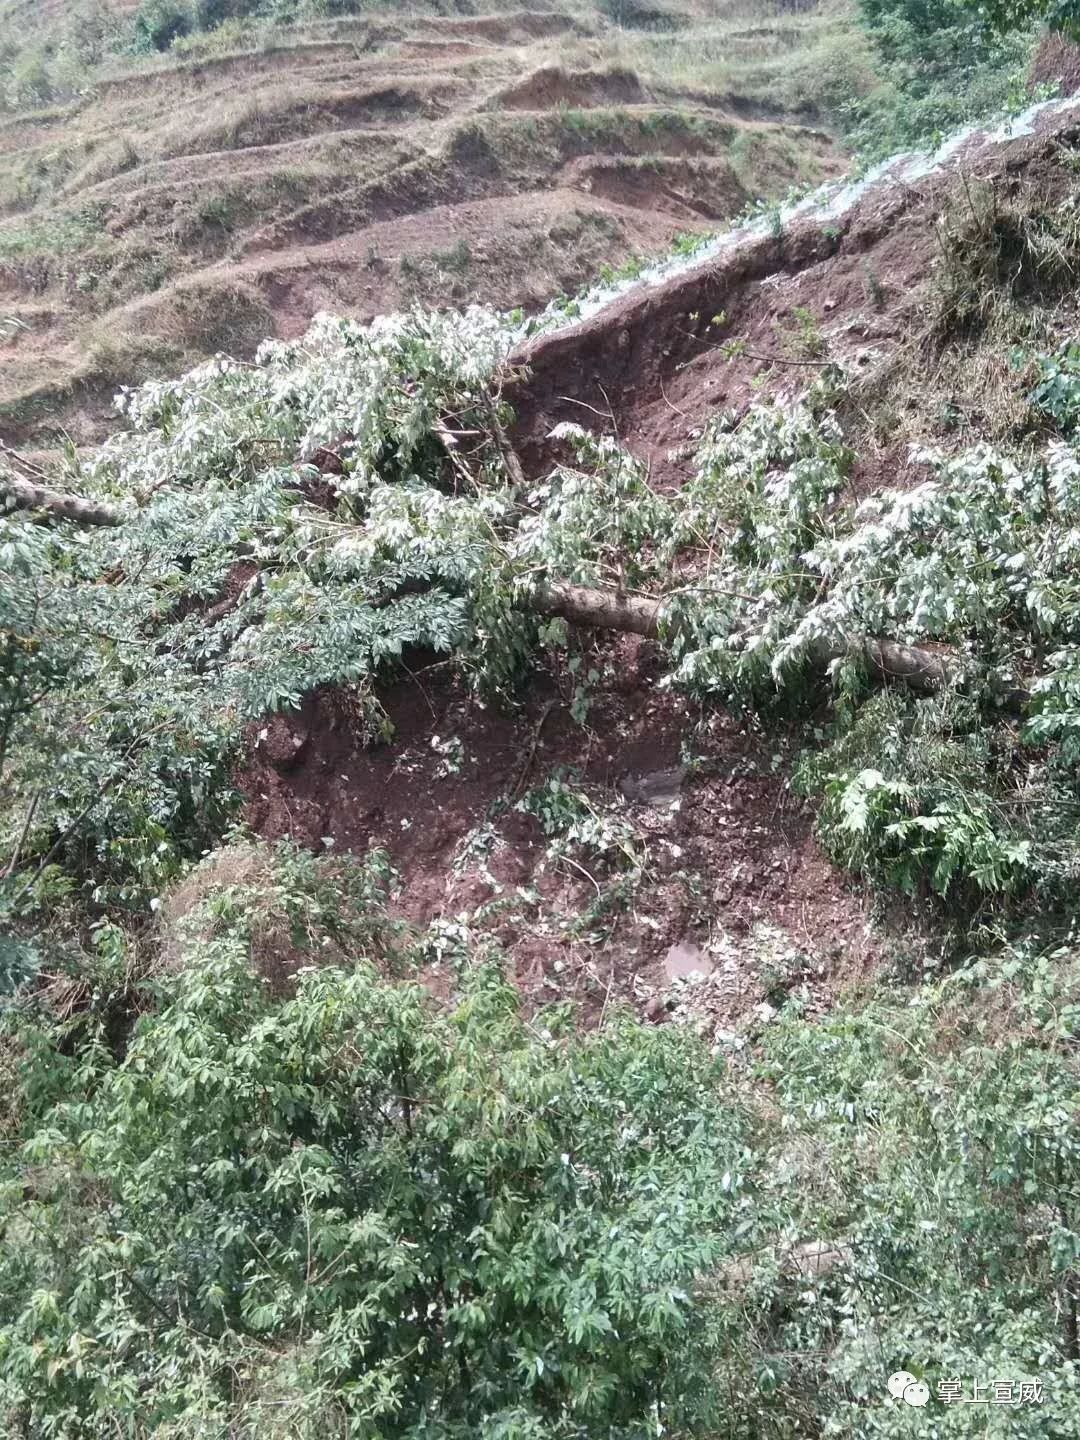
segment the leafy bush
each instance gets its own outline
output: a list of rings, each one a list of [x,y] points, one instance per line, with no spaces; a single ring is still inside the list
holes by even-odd
[[[462,317],[396,317],[369,328],[322,320],[300,346],[267,346],[256,368],[217,360],[175,383],[148,386],[123,400],[134,431],[107,444],[80,476],[84,487],[125,497],[130,523],[93,534],[45,529],[25,515],[0,518],[0,793],[5,797],[0,844],[10,854],[30,813],[23,848],[33,883],[53,861],[97,887],[97,898],[141,904],[222,832],[235,803],[228,777],[246,724],[326,683],[357,688],[357,708],[378,723],[371,683],[408,645],[453,650],[495,687],[513,678],[531,629],[515,611],[494,542],[513,510],[496,444],[481,453],[467,492],[436,427],[450,410],[490,425],[491,384],[514,330],[500,318],[473,312]],[[320,475],[310,460],[330,444],[345,455],[337,514],[304,499]]]
[[[769,1336],[784,1416],[799,1414],[824,1435],[882,1439],[913,1434],[911,1409],[886,1400],[885,1379],[900,1368],[924,1377],[932,1396],[915,1427],[948,1439],[971,1436],[972,1407],[939,1401],[937,1384],[956,1375],[969,1396],[976,1378],[986,1395],[993,1379],[1041,1382],[1043,1403],[983,1407],[987,1435],[1063,1440],[1080,1424],[1074,1293],[1080,1221],[1075,1198],[1080,1156],[1070,1116],[1075,1094],[1078,958],[1075,949],[1042,950],[1031,944],[969,965],[912,993],[881,988],[865,1002],[843,1005],[824,1021],[809,1023],[794,1005],[765,1035],[761,1074],[784,1121],[758,1207],[793,1234],[843,1237],[848,1256],[840,1271],[808,1285]],[[758,1434],[788,1435],[779,1417]],[[805,1366],[807,1354],[823,1355],[820,1370]]]
[[[1017,743],[984,727],[978,707],[949,695],[922,700],[887,690],[869,700],[824,749],[806,753],[795,777],[803,791],[823,796],[817,828],[829,853],[842,865],[915,894],[925,889],[949,898],[955,914],[988,893],[1010,893],[1027,888],[1036,872],[1044,882],[1067,871],[1072,825],[1056,818],[1069,800],[1049,787],[1039,796],[1030,780],[1022,786]]]
[[[1052,419],[1063,432],[1072,433],[1080,416],[1080,343],[1071,340],[1054,355],[1041,358],[1038,364],[1038,381],[1031,394],[1031,404]]]
[[[1016,28],[1044,22],[1051,28],[1075,39],[1080,33],[1080,14],[1073,0],[992,0],[987,4],[975,4],[970,0],[960,0],[959,8],[977,15],[980,22],[991,25],[998,33],[1007,34]]]
[[[48,104],[54,98],[54,87],[48,64],[48,53],[42,48],[24,50],[11,66],[7,78],[5,99],[9,108],[34,108]]]
[[[879,769],[863,769],[857,773],[831,774],[824,787],[825,804],[818,824],[835,858],[850,869],[878,872],[910,894],[925,880],[940,895],[946,895],[957,879],[982,891],[1012,891],[1023,887],[1031,875],[1032,841],[1000,834],[1001,822],[988,807],[964,793],[951,793],[938,800],[921,795],[907,779],[887,779]]]
[[[184,0],[141,0],[133,21],[133,47],[136,51],[147,52],[167,50],[176,39],[186,35],[196,27],[196,18],[191,6]]]
[[[720,1255],[738,1202],[742,1148],[738,1119],[719,1101],[711,1062],[687,1035],[621,1023],[586,1038],[566,1031],[557,1014],[526,1023],[515,992],[491,964],[465,964],[459,1007],[441,1011],[420,986],[387,984],[368,963],[301,973],[292,996],[276,1002],[252,970],[242,887],[225,906],[211,896],[213,928],[188,947],[179,971],[160,983],[160,1008],[141,1019],[120,1063],[99,1043],[66,1061],[45,1029],[23,1029],[25,1094],[45,1097],[24,1116],[22,1153],[5,1152],[1,1218],[9,1241],[0,1264],[0,1408],[10,1433],[97,1437],[107,1423],[135,1436],[201,1436],[221,1428],[236,1436],[639,1436],[648,1428],[690,1426],[713,1405],[706,1352],[694,1323],[696,1277]],[[287,866],[280,882],[307,916],[314,959],[327,909],[296,893],[305,883]]]
[[[429,945],[454,953],[461,991],[445,1009],[416,984],[390,984],[368,960],[386,940],[379,862],[340,884],[340,862],[280,849],[240,876],[226,857],[208,860],[176,963],[153,982],[154,1003],[118,1051],[90,1012],[73,1052],[70,1029],[25,995],[0,1034],[0,1070],[13,1094],[0,1153],[0,1415],[11,1435],[95,1437],[116,1423],[136,1439],[216,1433],[285,1440],[333,1436],[641,1437],[645,1432],[774,1440],[805,1432],[879,1440],[910,1434],[910,1410],[887,1397],[886,1377],[901,1367],[924,1376],[933,1397],[926,1417],[946,1439],[969,1434],[970,1411],[938,1401],[936,1384],[952,1377],[1039,1381],[1043,1404],[1002,1408],[988,1434],[1067,1440],[1080,1421],[1073,1293],[1080,1227],[1074,1106],[1080,958],[1073,948],[1007,950],[907,993],[884,986],[811,1019],[795,995],[750,1052],[730,1051],[718,1064],[692,1030],[616,1021],[591,1035],[576,1034],[561,1009],[527,1018],[496,964],[471,957],[467,932],[421,935],[410,954],[397,933],[387,953],[420,961]],[[281,991],[259,977],[268,901],[312,960]]]
[[[950,0],[860,0],[861,16],[880,58],[881,80],[865,94],[846,100],[850,139],[866,158],[878,159],[901,150],[936,143],[951,131],[1009,108],[1021,108],[1027,100],[1023,79],[1038,29],[1029,17],[1008,34],[986,28],[985,15],[974,6]]]

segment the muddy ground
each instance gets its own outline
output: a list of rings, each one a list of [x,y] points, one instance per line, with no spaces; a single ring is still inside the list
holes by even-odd
[[[628,636],[593,655],[604,675],[584,725],[576,723],[556,684],[538,677],[513,709],[483,702],[440,664],[420,668],[382,697],[394,730],[392,742],[363,745],[346,702],[333,693],[309,698],[298,716],[277,716],[255,732],[243,779],[249,824],[266,838],[293,837],[319,851],[330,836],[336,849],[385,848],[399,875],[398,911],[410,921],[461,920],[504,947],[520,985],[534,1003],[573,997],[593,1018],[617,1000],[661,1019],[691,984],[717,1027],[730,1030],[753,1022],[756,1009],[797,986],[812,1008],[825,1005],[837,986],[865,975],[876,954],[867,903],[823,857],[812,835],[812,812],[789,788],[789,737],[756,731],[751,722],[697,705],[660,684],[661,669],[652,645]],[[633,865],[617,851],[598,860],[553,854],[540,820],[524,807],[554,777],[562,777],[607,816],[632,830]]]

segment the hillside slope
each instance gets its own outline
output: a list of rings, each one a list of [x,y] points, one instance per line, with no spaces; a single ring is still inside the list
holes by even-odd
[[[303,333],[123,396],[124,430],[49,469],[10,449],[0,462],[0,1070],[9,1099],[1,1111],[0,1420],[13,1437],[272,1440],[591,1440],[929,1437],[1073,1440],[1080,1431],[1080,958],[1075,917],[1080,896],[1080,102],[1073,96],[821,190],[536,317],[420,305],[369,324],[324,314]],[[347,231],[297,239],[294,212],[252,229],[236,256],[205,257],[203,272],[275,264],[280,247],[345,246]],[[549,70],[499,96],[496,120],[567,82]],[[634,109],[626,65],[605,77]]]
[[[1080,258],[1071,218],[1080,109],[1066,101],[863,182],[843,184],[773,224],[746,227],[717,242],[714,254],[652,284],[638,283],[585,320],[539,335],[514,353],[512,444],[537,483],[575,455],[552,434],[559,425],[582,425],[641,460],[654,490],[672,496],[691,483],[701,434],[739,424],[754,406],[797,396],[834,365],[845,371],[840,411],[852,455],[851,496],[860,499],[914,488],[930,474],[915,446],[953,453],[984,443],[1031,444],[1032,355],[1051,352],[1074,333],[1079,318],[1064,272],[1039,276],[1013,234],[1062,235],[1067,268]],[[565,697],[572,677],[533,684],[521,715],[488,714],[441,665],[420,685],[407,677],[384,693],[396,743],[372,748],[349,724],[335,692],[309,694],[297,714],[277,716],[244,767],[245,815],[258,833],[317,847],[326,835],[344,849],[385,846],[402,874],[407,912],[423,921],[493,904],[503,886],[537,887],[543,906],[565,915],[589,907],[589,879],[571,875],[551,891],[542,836],[511,809],[493,823],[486,819],[520,780],[522,753],[535,776],[573,771],[598,799],[618,788],[658,865],[671,846],[674,854],[627,915],[611,919],[600,940],[560,937],[550,926],[496,927],[527,990],[562,989],[561,969],[578,999],[606,992],[647,1004],[671,989],[670,952],[701,924],[736,941],[709,1003],[726,1023],[764,999],[756,947],[795,945],[810,959],[802,983],[815,1004],[875,966],[891,941],[870,926],[866,898],[813,838],[813,810],[793,795],[782,743],[668,688],[653,636],[629,633],[599,646],[586,749]],[[449,779],[438,737],[457,736],[471,767]],[[986,310],[976,319],[959,309],[968,288]],[[467,856],[470,835],[488,835],[482,858]],[[658,799],[633,787],[643,780],[659,784]],[[686,764],[687,753],[707,756],[704,768]]]
[[[627,66],[627,33],[596,9],[507,10],[484,18],[386,14],[259,34],[258,48],[185,58],[179,55],[100,79],[67,107],[13,116],[0,127],[0,301],[4,337],[0,416],[16,439],[61,420],[79,438],[95,434],[116,385],[175,370],[218,348],[249,355],[263,335],[296,336],[320,308],[364,318],[414,302],[536,306],[634,255],[662,252],[680,232],[714,227],[752,202],[837,172],[843,154],[807,101],[784,87],[768,99],[770,58],[807,54],[836,19],[811,12],[756,23],[750,12],[709,19],[707,33],[726,53],[711,65],[720,88],[680,85],[677,66],[701,38],[693,9],[668,13],[674,34],[644,33]]]

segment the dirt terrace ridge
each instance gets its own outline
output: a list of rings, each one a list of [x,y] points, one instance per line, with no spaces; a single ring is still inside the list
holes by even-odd
[[[814,365],[786,354],[778,340],[798,312],[813,317],[831,358],[864,368],[883,365],[908,333],[912,314],[923,302],[938,244],[933,230],[962,170],[969,183],[988,182],[1005,191],[1043,185],[1044,174],[1059,169],[1058,156],[1080,137],[1080,98],[1038,106],[1029,123],[973,133],[930,166],[914,159],[922,174],[910,179],[911,161],[900,159],[865,184],[827,186],[818,209],[795,208],[779,234],[762,225],[728,236],[721,251],[658,283],[636,285],[585,320],[535,338],[513,358],[527,373],[516,392],[518,446],[534,471],[550,461],[549,431],[566,420],[612,432],[653,463],[656,480],[677,478],[680,463],[670,457],[718,408],[741,410],[756,394],[800,391],[813,376]],[[870,275],[882,293],[873,306],[867,293]],[[746,343],[744,356],[723,348],[730,339]]]
[[[119,384],[175,372],[219,349],[247,357],[267,334],[295,338],[322,308],[364,319],[414,303],[540,307],[558,292],[573,293],[606,265],[664,251],[680,231],[713,228],[756,197],[783,194],[792,182],[839,173],[845,161],[834,139],[798,118],[721,94],[679,91],[608,61],[618,36],[599,9],[578,5],[573,12],[520,10],[478,17],[389,16],[332,23],[264,50],[153,68],[104,80],[77,104],[0,123],[0,426],[10,441],[44,441],[61,423],[77,441],[93,441],[112,423],[111,396]]]

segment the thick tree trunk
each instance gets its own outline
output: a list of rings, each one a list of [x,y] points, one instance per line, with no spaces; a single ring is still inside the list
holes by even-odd
[[[860,658],[874,677],[883,680],[897,680],[920,692],[931,693],[941,688],[949,680],[950,670],[946,657],[936,650],[910,646],[889,640],[871,637],[852,637],[846,644],[821,642],[815,647],[816,656],[823,667],[848,654]]]
[[[609,629],[655,638],[658,633],[658,620],[664,600],[630,595],[568,583],[543,583],[532,590],[529,606],[543,614],[562,618],[573,624],[590,628]]]
[[[568,583],[548,583],[537,586],[531,593],[531,605],[542,614],[558,616],[575,625],[634,633],[653,639],[658,635],[664,600],[630,595]],[[947,683],[953,670],[947,654],[931,648],[911,646],[883,638],[855,636],[843,643],[822,641],[815,648],[815,658],[822,668],[848,654],[861,659],[875,679],[899,681],[919,693],[933,693]],[[1008,709],[1020,710],[1030,697],[1027,691],[1017,688],[1001,699]]]
[[[107,505],[55,490],[49,487],[7,472],[0,472],[0,500],[6,499],[18,509],[40,509],[58,517],[91,526],[119,526],[124,518],[119,511]]]

